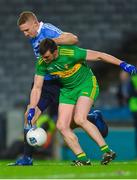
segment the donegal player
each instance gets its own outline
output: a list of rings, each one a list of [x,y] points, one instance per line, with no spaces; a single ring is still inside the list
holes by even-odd
[[[99,88],[97,83],[96,78],[91,70],[87,65],[86,60],[92,61],[96,61],[100,60],[117,65],[127,72],[132,74],[137,72],[136,67],[126,63],[110,55],[96,51],[90,50],[82,49],[76,46],[57,46],[53,40],[49,39],[44,39],[40,44],[40,51],[41,57],[37,63],[36,70],[36,74],[34,80],[34,84],[33,88],[31,92],[30,103],[30,108],[28,114],[28,119],[30,122],[35,113],[35,108],[39,100],[44,77],[46,73],[53,75],[59,76],[62,86],[59,99],[59,105],[58,114],[57,127],[69,147],[74,153],[78,159],[74,163],[74,165],[90,165],[90,162],[87,157],[85,153],[80,146],[78,139],[72,130],[70,126],[73,118],[75,123],[88,133],[88,134],[98,145],[103,153],[103,158],[101,162],[103,164],[107,164],[111,161],[116,158],[116,153],[111,150],[108,146],[95,125],[91,123],[87,120],[87,115],[90,109],[97,97],[99,93]]]
[[[39,22],[36,16],[33,12],[28,11],[24,11],[19,16],[17,24],[20,30],[29,40],[32,46],[34,53],[36,57],[36,61],[39,57],[39,44],[43,39],[48,38],[52,38],[58,44],[68,44],[70,45],[75,44],[79,41],[78,40],[77,36],[76,36],[71,33],[61,31],[60,29],[49,23],[47,23]],[[54,103],[57,108],[58,104],[58,100],[60,89],[60,84],[56,76],[52,76],[48,74],[46,74],[44,78],[44,82],[43,84],[41,96],[35,111],[35,116],[33,117],[32,124],[36,124],[35,123],[42,112],[46,110],[48,106],[52,103]],[[27,111],[26,111],[24,119],[25,119],[24,134],[24,152],[22,157],[18,159],[15,163],[11,163],[10,165],[33,165],[33,158],[32,160],[33,148],[27,142],[25,136],[26,138],[26,134],[30,128],[27,123],[27,119],[26,114],[27,116]],[[102,116],[99,110],[95,110],[95,111],[91,113],[88,117],[88,119],[94,123],[99,129],[103,136],[106,137],[108,133],[108,128],[105,122],[103,121]]]

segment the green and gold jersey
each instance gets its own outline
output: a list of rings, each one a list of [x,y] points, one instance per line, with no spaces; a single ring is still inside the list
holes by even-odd
[[[72,88],[80,84],[84,81],[87,76],[92,76],[93,74],[86,62],[86,56],[87,52],[86,50],[74,45],[61,45],[63,46],[58,46],[58,57],[51,62],[49,63],[45,63],[45,61],[41,58],[37,61],[36,68],[36,74],[38,75],[45,76],[46,73],[53,75],[59,76],[59,78],[63,86],[64,87],[68,88]]]

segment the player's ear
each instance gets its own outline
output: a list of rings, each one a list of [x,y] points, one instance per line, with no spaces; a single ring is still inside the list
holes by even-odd
[[[56,49],[53,53],[56,58],[58,55],[58,50]]]
[[[57,48],[54,52],[55,53],[59,52],[58,51]]]
[[[33,23],[35,27],[38,27],[39,24],[37,20],[34,20]]]

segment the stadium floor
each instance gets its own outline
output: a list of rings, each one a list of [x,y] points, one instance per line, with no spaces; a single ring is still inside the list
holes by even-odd
[[[93,162],[91,166],[75,167],[70,165],[70,162],[60,161],[49,161],[43,160],[39,161],[35,161],[33,166],[7,166],[7,164],[12,161],[5,160],[6,161],[1,160],[3,161],[0,161],[0,179],[51,179],[76,179],[74,178],[81,179],[132,179],[137,179],[137,161],[129,161],[125,162],[125,161],[118,162],[116,161],[106,166],[104,166],[100,165],[100,162],[96,161]]]

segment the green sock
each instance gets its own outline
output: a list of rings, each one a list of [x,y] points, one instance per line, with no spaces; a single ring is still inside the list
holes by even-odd
[[[103,145],[105,146],[101,146],[100,148],[103,153],[110,152],[111,151],[108,146],[109,145]]]
[[[77,159],[83,161],[87,161],[88,159],[85,153],[83,152],[77,155]]]

